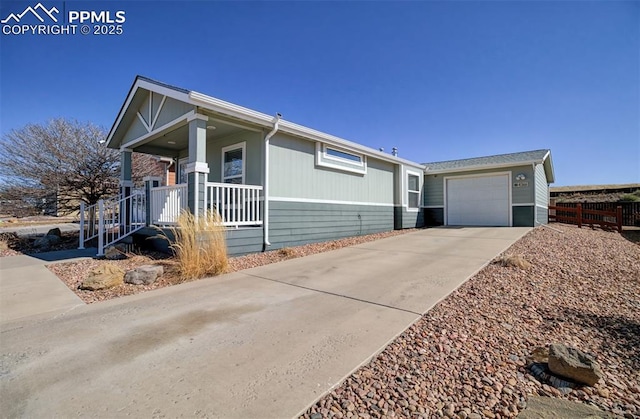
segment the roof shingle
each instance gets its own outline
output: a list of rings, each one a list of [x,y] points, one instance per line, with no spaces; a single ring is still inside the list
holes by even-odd
[[[482,157],[437,162],[427,163],[422,163],[427,167],[427,171],[434,171],[449,170],[454,171],[460,169],[465,169],[473,167],[481,168],[485,167],[489,168],[495,166],[513,164],[513,165],[524,164],[534,162],[542,163],[550,150],[546,149],[535,150],[522,152],[504,154]]]

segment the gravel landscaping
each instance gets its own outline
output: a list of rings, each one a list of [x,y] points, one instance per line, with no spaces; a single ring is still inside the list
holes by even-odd
[[[640,257],[639,232],[619,233],[555,224],[550,228],[536,228],[506,251],[503,255],[520,255],[532,265],[506,266],[503,256],[487,266],[403,333],[381,352],[308,410],[302,418],[347,418],[420,417],[491,418],[514,417],[526,407],[528,398],[534,394],[577,401],[598,407],[619,417],[640,418]],[[578,387],[566,395],[534,378],[526,368],[533,350],[556,342],[572,346],[594,355],[605,376],[595,387]]]

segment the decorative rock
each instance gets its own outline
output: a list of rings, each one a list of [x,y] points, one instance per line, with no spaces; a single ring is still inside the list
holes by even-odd
[[[117,246],[110,246],[105,249],[105,258],[109,260],[119,260],[126,259],[127,257],[125,253],[116,245]]]
[[[48,236],[44,236],[36,239],[33,244],[34,247],[41,250],[45,251],[50,249],[51,245],[51,244],[48,239]]]
[[[531,358],[533,362],[538,363],[546,363],[548,362],[549,354],[549,348],[547,347],[536,347],[532,352],[531,354]]]
[[[595,385],[603,376],[598,363],[589,355],[577,349],[568,347],[561,344],[551,344],[549,347],[549,368],[553,373],[573,380],[591,386]]]
[[[50,229],[47,233],[46,236],[55,236],[59,238],[61,238],[62,233],[61,232],[60,228],[52,228],[54,229]]]
[[[105,263],[90,271],[88,278],[84,280],[79,289],[94,291],[109,288],[123,284],[124,274],[125,274],[123,270],[117,266],[107,263]]]
[[[44,236],[36,239],[33,244],[34,247],[39,249],[45,251],[50,249],[52,245],[58,244],[61,240],[59,236],[55,235],[50,235],[48,234]]]
[[[124,277],[124,282],[127,283],[137,285],[147,285],[151,284],[156,281],[157,278],[163,275],[163,267],[158,265],[143,265],[127,272]]]

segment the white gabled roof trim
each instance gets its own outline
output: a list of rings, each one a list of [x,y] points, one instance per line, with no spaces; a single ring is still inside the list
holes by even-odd
[[[187,94],[183,92],[153,83],[140,77],[137,77],[126,98],[124,103],[119,112],[114,123],[109,132],[106,139],[106,146],[109,147],[115,133],[120,124],[138,89],[143,89],[155,92],[165,96],[162,102],[163,105],[167,96],[180,101],[189,103],[189,98]]]

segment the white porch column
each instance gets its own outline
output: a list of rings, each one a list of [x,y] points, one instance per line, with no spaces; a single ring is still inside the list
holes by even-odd
[[[189,156],[186,168],[188,189],[187,190],[187,200],[188,206],[192,214],[197,217],[206,210],[205,188],[209,169],[206,160],[206,125],[208,120],[207,116],[200,114],[194,114],[188,118],[189,136]]]

